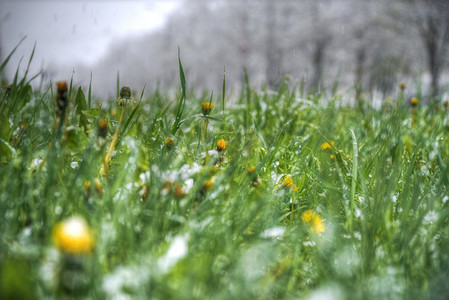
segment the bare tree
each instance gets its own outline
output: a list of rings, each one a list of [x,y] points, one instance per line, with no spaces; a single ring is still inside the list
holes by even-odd
[[[444,69],[446,63],[446,58],[449,53],[449,1],[445,0],[402,0],[396,7],[395,16],[399,16],[405,24],[411,24],[417,29],[419,38],[420,38],[427,58],[426,63],[431,79],[431,91],[434,96],[440,95],[440,80],[441,74]]]

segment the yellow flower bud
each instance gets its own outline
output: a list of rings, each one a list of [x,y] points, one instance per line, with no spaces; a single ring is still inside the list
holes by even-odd
[[[220,139],[217,143],[217,151],[222,151],[226,150],[227,146],[228,146],[228,142],[223,139]]]
[[[214,104],[210,102],[202,102],[201,105],[202,105],[202,109],[203,115],[208,115],[210,113],[214,106]]]

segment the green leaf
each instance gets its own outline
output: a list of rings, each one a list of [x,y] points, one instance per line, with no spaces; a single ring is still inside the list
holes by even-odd
[[[0,138],[4,139],[9,141],[10,137],[10,123],[8,119],[5,115],[1,114],[0,115]]]
[[[126,131],[131,121],[138,109],[140,105],[138,104],[133,110],[129,116],[127,120],[124,125],[123,130],[123,132],[127,132]]]
[[[79,127],[83,127],[85,133],[87,134],[88,130],[88,125],[89,123],[86,115],[81,112],[88,110],[88,106],[86,101],[85,96],[81,88],[82,87],[79,87],[76,96],[75,100],[76,110],[76,115],[79,116]]]
[[[0,158],[4,158],[8,159],[12,156],[10,155],[16,151],[10,146],[8,142],[10,139],[11,132],[10,131],[10,124],[8,118],[4,115],[0,114]]]
[[[81,114],[82,114],[88,118],[89,119],[93,119],[104,118],[105,114],[105,113],[102,109],[98,108],[93,108],[91,109],[85,110],[81,110]]]
[[[179,128],[182,115],[182,114],[184,110],[186,99],[186,84],[185,75],[183,69],[183,68],[180,57],[180,50],[178,47],[178,60],[180,77],[182,93],[182,97],[178,103],[177,111],[175,121],[172,127],[171,132],[173,136]]]
[[[298,191],[301,191],[303,188],[305,184],[306,176],[305,174],[302,174],[299,178],[298,184],[297,185]]]

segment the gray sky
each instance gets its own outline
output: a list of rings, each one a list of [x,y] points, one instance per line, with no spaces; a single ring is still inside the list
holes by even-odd
[[[125,1],[76,1],[72,0],[56,1],[15,1],[0,0],[0,42],[2,59],[10,52],[23,36],[28,36],[20,47],[9,65],[14,71],[21,56],[27,60],[36,41],[37,45],[34,63],[36,70],[41,66],[49,63],[54,64],[72,65],[76,62],[91,63],[95,61],[107,52],[108,45],[113,41],[122,37],[140,35],[151,31],[163,25],[167,15],[177,7],[180,0]]]

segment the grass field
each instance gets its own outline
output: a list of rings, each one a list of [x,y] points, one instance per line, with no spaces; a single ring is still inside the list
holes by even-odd
[[[162,91],[130,93],[117,82],[117,102],[92,98],[91,88],[59,83],[34,91],[27,76],[1,86],[0,97],[0,299],[210,299],[447,299],[449,295],[447,280],[449,273],[449,171],[449,123],[447,106],[412,104],[400,92],[375,110],[367,102],[351,107],[345,105],[345,96],[304,94],[299,87],[283,85],[277,92],[255,91],[248,85],[234,104],[222,92],[198,97],[189,92],[180,62],[180,89],[175,98]]]

